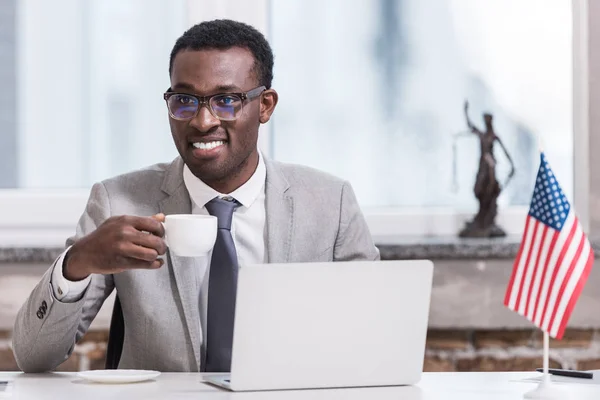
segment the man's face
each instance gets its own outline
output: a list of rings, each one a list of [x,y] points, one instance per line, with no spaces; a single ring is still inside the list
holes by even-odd
[[[179,153],[193,174],[219,191],[232,191],[247,181],[253,173],[258,163],[257,141],[259,125],[268,121],[276,103],[277,94],[271,90],[254,99],[243,101],[243,110],[234,121],[221,121],[211,113],[206,105],[202,106],[193,119],[186,121],[169,118],[173,138]],[[246,92],[259,86],[254,66],[254,58],[250,52],[244,48],[235,47],[225,50],[214,49],[197,51],[185,50],[178,53],[174,59],[171,77],[171,91],[204,96],[222,93],[235,93]]]

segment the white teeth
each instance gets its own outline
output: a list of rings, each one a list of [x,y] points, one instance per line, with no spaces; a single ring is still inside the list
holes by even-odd
[[[222,141],[214,141],[212,142],[197,142],[193,143],[193,147],[199,149],[204,149],[208,150],[213,149],[224,144],[224,142]]]

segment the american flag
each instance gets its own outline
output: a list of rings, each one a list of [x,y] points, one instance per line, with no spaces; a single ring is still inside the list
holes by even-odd
[[[544,153],[541,153],[541,161],[521,243],[504,299],[504,305],[522,315],[551,336],[557,339],[561,339],[572,311],[590,273],[594,259],[593,250],[574,212],[550,167]]]

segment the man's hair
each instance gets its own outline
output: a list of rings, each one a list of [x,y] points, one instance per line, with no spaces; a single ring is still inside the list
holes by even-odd
[[[233,47],[239,47],[244,48],[250,51],[255,59],[254,64],[254,68],[260,85],[264,85],[269,89],[272,83],[274,58],[271,47],[263,34],[253,27],[247,24],[232,20],[223,19],[219,20],[207,21],[195,25],[188,29],[176,42],[171,52],[169,68],[169,74],[171,74],[175,57],[180,51],[186,50],[227,49]]]

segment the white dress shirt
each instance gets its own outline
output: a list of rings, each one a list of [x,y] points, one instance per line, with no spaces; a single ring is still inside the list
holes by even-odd
[[[204,205],[214,198],[229,196],[234,198],[241,204],[233,213],[231,231],[238,257],[239,265],[265,262],[266,225],[265,194],[266,168],[261,154],[259,152],[259,161],[256,171],[246,183],[231,193],[227,194],[221,194],[210,187],[192,174],[186,164],[183,170],[183,179],[192,201],[192,214],[209,214]],[[57,259],[52,276],[52,284],[55,297],[61,302],[75,302],[81,298],[90,281],[91,277],[75,282],[67,280],[63,274],[63,261],[68,249]],[[212,252],[205,257],[200,258],[204,260],[199,262],[201,279],[200,298],[200,318],[203,335],[206,338],[206,320],[208,296],[208,276]]]

